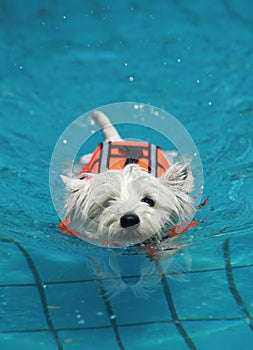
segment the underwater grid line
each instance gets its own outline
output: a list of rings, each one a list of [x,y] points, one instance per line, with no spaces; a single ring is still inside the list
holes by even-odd
[[[110,311],[110,303],[103,285],[103,280],[109,278],[103,278],[101,271],[97,270],[97,278],[86,280],[69,281],[47,282],[42,282],[38,272],[29,254],[26,249],[22,247],[22,245],[12,239],[0,238],[2,242],[15,244],[23,254],[30,268],[36,283],[18,284],[13,285],[13,284],[0,285],[0,287],[16,287],[33,286],[38,288],[39,285],[44,296],[46,309],[46,313],[48,316],[51,323],[50,316],[43,287],[47,284],[71,283],[86,282],[95,282],[101,283],[100,288],[102,298],[104,294],[104,302],[107,306],[109,311],[108,316],[114,316],[112,309]],[[242,320],[246,321],[252,331],[252,317],[243,302],[238,291],[237,294],[240,298],[237,297],[237,301],[241,302],[245,309],[238,305],[242,310],[245,317],[225,318],[181,318],[177,317],[177,313],[174,313],[174,319],[170,320],[164,320],[122,324],[118,324],[114,318],[109,320],[114,320],[111,324],[116,324],[117,330],[115,334],[120,340],[119,328],[126,327],[135,327],[141,325],[168,323],[174,323],[179,330],[181,328],[177,326],[180,322],[213,321],[237,321]],[[225,270],[228,278],[229,275],[230,286],[235,287],[230,289],[233,296],[235,299],[235,295],[231,291],[237,290],[233,278],[233,269],[244,268],[249,268],[253,266],[253,264],[233,266],[230,259],[229,238],[223,243],[224,257],[226,262],[226,266],[221,268],[197,270],[189,271],[189,273],[196,273]],[[77,327],[63,328],[56,328],[52,323],[55,334],[58,336],[57,332],[66,331],[76,331],[93,329],[97,330],[105,328],[111,328],[111,326]],[[45,328],[36,329],[2,330],[0,333],[21,333],[44,332],[50,332],[52,335],[52,330]],[[164,280],[167,284],[166,278],[167,274],[164,274]],[[64,349],[62,347],[58,347],[58,350]],[[250,326],[247,320],[251,322]],[[119,349],[125,349],[123,346]],[[197,349],[193,347],[189,349]],[[45,311],[44,307],[42,311]]]
[[[249,326],[250,330],[253,331],[253,320],[238,290],[234,279],[232,266],[230,256],[230,240],[228,237],[224,242],[223,247],[223,251],[225,263],[226,271],[226,276],[228,284],[229,289],[233,297],[239,308],[244,316],[243,318],[248,326]]]
[[[39,294],[40,301],[42,306],[42,308],[46,322],[48,326],[48,330],[52,335],[58,350],[64,350],[59,338],[57,332],[51,319],[47,304],[46,296],[44,291],[43,284],[40,277],[39,273],[31,257],[31,256],[25,248],[18,242],[14,240],[9,239],[1,238],[1,241],[15,244],[21,252],[25,259],[29,267],[35,281],[35,285]]]
[[[192,323],[197,322],[225,322],[223,321],[229,322],[242,321],[245,319],[242,317],[219,318],[180,318],[180,322]],[[146,321],[135,323],[118,323],[118,328],[128,328],[148,325],[169,324],[173,324],[177,321],[166,319],[168,320],[152,321]],[[73,331],[86,331],[95,330],[110,329],[112,325],[102,325],[98,326],[66,327],[55,327],[56,332]],[[0,330],[0,334],[24,333],[31,333],[50,332],[49,328],[36,328],[32,329],[14,329]]]
[[[175,325],[179,333],[183,338],[185,342],[190,350],[197,350],[197,349],[193,341],[186,331],[181,323],[181,319],[178,316],[173,300],[166,275],[163,271],[159,261],[156,261],[156,266],[159,273],[161,282],[165,296],[172,318],[173,322]]]
[[[99,264],[97,264],[92,258],[89,259],[92,264],[94,268],[98,278],[97,280],[99,285],[101,296],[103,300],[106,310],[108,316],[111,324],[112,329],[113,329],[116,340],[120,350],[124,350],[126,349],[122,341],[118,325],[117,323],[116,316],[113,311],[111,304],[107,295],[106,288],[104,287],[103,280],[102,276],[103,276],[102,272],[100,269]]]
[[[80,279],[74,280],[49,281],[44,281],[43,284],[44,286],[47,285],[70,284],[81,283],[86,283],[95,282],[99,279],[95,277],[95,278]],[[126,279],[142,277],[158,277],[159,275],[154,273],[152,274],[134,275],[130,275],[118,277],[119,276],[103,277],[100,278],[106,281],[107,280],[114,280],[121,279],[122,277]],[[32,287],[36,286],[36,283],[0,283],[0,288],[3,287]],[[224,267],[216,267],[218,268],[202,269],[192,270],[187,272],[187,274],[201,273],[221,271],[225,271],[227,269]],[[246,265],[232,265],[231,268],[232,270],[237,269],[252,268],[253,264],[248,264]],[[179,275],[182,273],[178,272],[166,272],[165,274],[168,278],[172,275]],[[2,241],[1,237],[0,241]]]

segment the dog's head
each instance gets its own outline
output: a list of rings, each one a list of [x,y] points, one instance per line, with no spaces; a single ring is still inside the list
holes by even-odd
[[[193,188],[193,177],[188,164],[183,164],[179,163],[169,168],[161,177],[157,178],[141,169],[138,165],[132,164],[128,165],[122,170],[110,170],[106,172],[97,174],[87,174],[90,179],[72,179],[62,176],[64,182],[67,190],[65,205],[65,216],[71,219],[70,228],[86,235],[99,241],[106,241],[110,244],[118,244],[124,246],[129,246],[142,242],[155,235],[159,235],[159,233],[164,226],[173,226],[181,222],[190,220],[193,214],[194,210],[191,197],[189,195]]]

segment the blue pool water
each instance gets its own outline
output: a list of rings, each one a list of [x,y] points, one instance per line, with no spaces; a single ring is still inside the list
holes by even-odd
[[[1,87],[0,170],[1,187],[0,246],[0,348],[10,350],[29,349],[63,350],[98,349],[178,349],[219,350],[224,348],[250,350],[253,342],[253,250],[252,229],[253,167],[252,156],[253,110],[252,84],[253,64],[252,40],[253,30],[253,6],[251,0],[179,1],[137,1],[25,0],[2,0],[0,6]],[[195,215],[200,224],[185,235],[193,236],[193,244],[169,261],[158,263],[151,262],[143,255],[106,250],[59,233],[57,229],[58,218],[51,201],[48,182],[49,164],[54,147],[63,130],[81,114],[105,104],[126,101],[138,101],[162,108],[176,117],[186,128],[196,143],[202,159],[205,179],[204,198],[209,195],[209,204]]]

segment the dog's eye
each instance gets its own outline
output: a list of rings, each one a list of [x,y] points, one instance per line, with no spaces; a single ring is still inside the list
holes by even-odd
[[[150,207],[152,207],[156,204],[154,202],[151,198],[147,197],[145,197],[142,199],[142,203],[143,202],[147,203]]]
[[[103,204],[104,209],[105,208],[109,207],[114,200],[113,198],[111,198],[107,199]]]

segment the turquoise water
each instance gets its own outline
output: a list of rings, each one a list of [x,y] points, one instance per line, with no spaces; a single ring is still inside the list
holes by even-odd
[[[179,349],[218,350],[223,348],[248,350],[252,348],[253,334],[253,255],[252,232],[253,164],[252,160],[253,110],[252,85],[253,57],[252,48],[253,20],[252,1],[109,1],[35,1],[2,0],[0,4],[1,85],[0,172],[1,179],[0,256],[0,348],[9,350],[26,349],[58,350],[63,349]],[[49,164],[54,147],[63,130],[81,114],[105,104],[125,101],[138,101],[162,108],[172,114],[185,126],[197,145],[203,164],[205,180],[204,198],[209,195],[209,204],[195,216],[201,224],[186,234],[193,236],[193,244],[170,261],[159,264],[152,263],[142,255],[136,255],[132,252],[107,251],[59,233],[57,229],[58,218],[51,201],[48,182]]]

